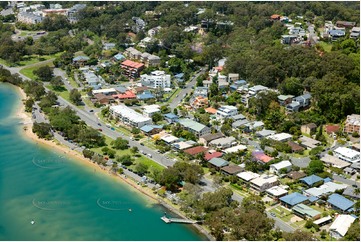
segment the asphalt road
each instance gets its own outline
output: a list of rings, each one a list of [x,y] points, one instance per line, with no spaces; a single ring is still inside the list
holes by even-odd
[[[204,67],[199,71],[198,71],[186,85],[186,87],[179,92],[179,93],[172,101],[169,105],[169,106],[171,109],[172,110],[178,106],[181,102],[184,97],[189,93],[190,93],[191,89],[195,86],[197,77],[202,74],[206,71],[206,68]]]

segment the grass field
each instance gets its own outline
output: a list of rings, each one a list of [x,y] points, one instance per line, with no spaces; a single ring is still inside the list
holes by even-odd
[[[317,43],[322,47],[323,47],[323,49],[327,52],[331,52],[332,46],[332,44],[329,44],[325,42],[321,41]]]
[[[22,58],[23,60],[17,63],[17,65],[22,66],[24,66],[37,63],[38,62],[52,59],[57,57],[61,55],[63,53],[61,52],[51,55],[45,55],[39,56],[37,55],[25,56]]]
[[[24,68],[20,70],[20,73],[33,80],[37,79],[35,78],[37,77],[33,74],[34,73],[32,72],[40,67],[48,65],[48,66],[52,67],[54,66],[52,62],[48,63],[41,63],[38,65],[36,65],[29,67]]]

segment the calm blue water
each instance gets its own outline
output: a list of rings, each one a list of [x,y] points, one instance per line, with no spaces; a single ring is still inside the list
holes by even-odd
[[[205,240],[204,236],[200,235],[190,225],[172,224],[166,224],[159,219],[165,211],[163,207],[153,204],[145,198],[110,176],[94,172],[93,168],[85,166],[80,162],[62,156],[63,154],[52,151],[41,146],[20,136],[21,130],[18,119],[14,117],[14,112],[20,103],[20,98],[14,87],[0,83],[0,240]],[[29,224],[31,220],[35,221],[34,225]]]

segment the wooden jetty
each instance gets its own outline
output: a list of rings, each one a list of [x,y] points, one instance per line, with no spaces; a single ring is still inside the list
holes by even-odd
[[[198,222],[196,221],[187,219],[177,218],[169,218],[165,216],[162,216],[161,219],[166,223],[181,223],[194,224]]]

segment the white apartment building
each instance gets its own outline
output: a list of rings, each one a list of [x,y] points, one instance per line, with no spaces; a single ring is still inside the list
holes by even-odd
[[[140,76],[142,85],[145,86],[153,88],[170,88],[171,84],[171,76],[163,71],[152,71],[150,75],[146,74]]]
[[[153,123],[152,122],[151,118],[143,116],[143,115],[128,107],[124,105],[119,105],[115,106],[111,106],[110,109],[111,114],[115,117],[118,117],[122,123],[135,127],[140,128],[145,125],[149,125]]]
[[[233,106],[226,105],[224,106],[219,107],[216,113],[216,118],[219,119],[223,119],[230,118],[238,114],[238,112],[237,108]]]
[[[334,150],[334,155],[340,159],[348,162],[353,163],[360,162],[360,154],[359,152],[346,147],[338,147],[338,148]]]
[[[151,105],[143,106],[143,115],[150,118],[156,113],[160,113],[161,112],[160,110],[160,106],[155,104],[153,105]]]

